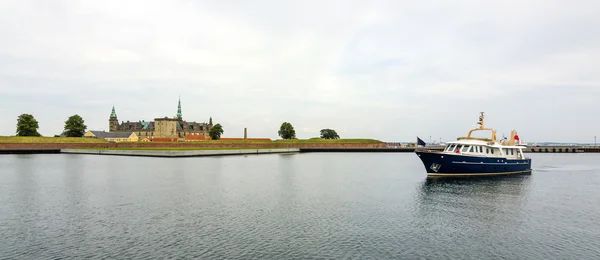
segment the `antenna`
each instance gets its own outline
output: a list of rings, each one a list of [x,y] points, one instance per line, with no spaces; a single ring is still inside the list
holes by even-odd
[[[484,116],[485,118],[484,112],[480,112],[479,120],[477,124],[481,126],[480,128],[484,128]]]

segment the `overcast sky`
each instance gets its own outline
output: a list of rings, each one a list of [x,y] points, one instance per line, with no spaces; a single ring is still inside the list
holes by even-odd
[[[458,1],[198,1],[114,0],[92,1],[58,0],[49,1],[0,0],[0,135],[14,135],[17,117],[23,113],[33,114],[40,123],[40,133],[49,136],[62,132],[65,119],[74,114],[82,115],[91,130],[107,130],[110,112],[114,104],[120,121],[151,120],[156,117],[175,116],[180,94],[184,120],[203,122],[212,116],[214,122],[223,124],[225,137],[241,137],[246,126],[250,137],[276,137],[281,122],[291,122],[300,138],[316,137],[322,128],[333,128],[344,138],[374,138],[386,141],[414,141],[418,135],[428,142],[430,137],[435,140],[449,141],[464,135],[476,124],[479,112],[486,111],[488,126],[496,128],[500,136],[515,128],[524,141],[592,142],[600,132],[598,101],[600,90],[600,1],[478,1],[474,0]]]

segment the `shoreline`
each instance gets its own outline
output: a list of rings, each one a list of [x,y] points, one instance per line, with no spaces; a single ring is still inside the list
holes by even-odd
[[[258,147],[254,144],[242,145],[209,145],[162,146],[152,146],[138,147],[123,146],[109,147],[105,146],[95,147],[91,147],[88,145],[73,145],[65,144],[59,145],[55,144],[47,145],[29,144],[25,145],[7,146],[0,143],[0,154],[49,154],[72,153],[75,151],[80,154],[108,154],[110,150],[123,155],[131,154],[133,157],[136,154],[167,154],[162,157],[169,157],[169,154],[203,154],[255,154],[268,153],[263,151],[290,151],[302,153],[406,153],[416,152],[414,147],[391,147],[376,145],[359,145],[337,144],[318,145],[312,144],[276,146],[266,146]],[[581,153],[600,153],[600,147],[531,147],[524,150],[525,153],[566,153],[570,154]],[[424,147],[425,150],[442,151],[443,147],[439,146],[433,147]]]
[[[60,149],[58,153],[65,154],[98,155],[125,156],[154,157],[180,158],[183,157],[201,157],[214,156],[247,155],[270,154],[288,154],[301,152],[299,151],[301,150],[292,148],[293,149],[249,149],[205,150],[112,150],[108,149],[104,150],[84,149]]]

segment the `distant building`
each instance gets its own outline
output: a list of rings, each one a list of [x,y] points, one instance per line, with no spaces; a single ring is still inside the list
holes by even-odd
[[[174,118],[165,117],[163,118],[155,118],[154,121],[147,121],[141,120],[137,122],[124,121],[119,123],[114,106],[109,119],[109,132],[135,132],[139,138],[143,139],[147,138],[151,140],[172,140],[183,139],[190,134],[203,134],[204,136],[208,136],[208,134],[213,125],[211,117],[208,123],[204,122],[195,122],[184,121],[182,117],[181,106],[181,102],[179,99],[177,113]]]
[[[135,132],[116,132],[96,131],[89,131],[84,134],[85,139],[86,138],[94,138],[103,139],[110,142],[136,142],[140,139],[139,138]]]
[[[195,141],[201,141],[210,140],[210,138],[203,134],[199,133],[191,133],[184,137],[186,142]]]

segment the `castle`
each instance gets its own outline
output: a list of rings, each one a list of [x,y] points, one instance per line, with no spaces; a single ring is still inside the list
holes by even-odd
[[[208,134],[213,125],[211,116],[208,123],[190,122],[182,120],[181,101],[179,98],[177,114],[176,117],[172,118],[167,117],[161,118],[155,118],[154,121],[146,121],[142,120],[137,122],[132,122],[128,121],[119,123],[114,105],[109,120],[109,132],[134,132],[141,139],[146,138],[150,139],[157,138],[184,138],[189,134],[203,134],[204,136],[208,136]]]

